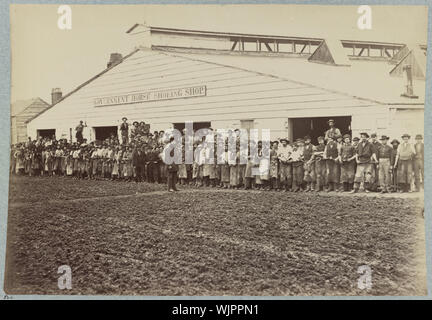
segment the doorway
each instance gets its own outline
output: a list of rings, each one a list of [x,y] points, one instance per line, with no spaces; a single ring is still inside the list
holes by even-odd
[[[117,126],[109,126],[105,127],[94,127],[95,136],[95,140],[103,141],[104,140],[111,137],[111,135],[114,135],[114,137],[117,137],[117,133],[118,129]]]
[[[47,138],[53,138],[53,135],[55,138],[55,134],[56,130],[54,129],[40,129],[38,130],[37,131],[37,135],[38,137]]]
[[[200,129],[209,128],[211,127],[211,122],[193,122],[193,128],[194,132]],[[181,132],[185,129],[185,124],[184,122],[182,123],[173,123],[173,127]]]
[[[329,118],[335,120],[335,127],[339,129],[342,135],[347,133],[351,135],[351,116],[341,116],[337,117],[326,117],[304,118],[291,118],[290,120],[292,128],[292,137],[293,141],[299,138],[304,138],[304,136],[308,135],[311,137],[313,145],[318,143],[317,138],[320,136],[324,136],[326,131],[329,129],[328,122]]]

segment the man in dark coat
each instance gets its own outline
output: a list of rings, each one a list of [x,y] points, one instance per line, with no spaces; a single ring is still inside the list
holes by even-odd
[[[367,140],[370,136],[364,132],[360,134],[361,136],[361,140],[357,148],[356,160],[357,164],[356,173],[354,181],[354,188],[350,193],[355,193],[359,191],[360,185],[363,181],[364,185],[365,191],[369,193],[369,185],[371,181],[372,176],[371,167],[371,161],[377,162],[376,155],[373,149],[373,145]]]
[[[173,163],[167,164],[167,187],[169,192],[171,192],[178,191],[177,187],[176,189],[177,178],[178,166],[179,165],[174,162]],[[170,144],[174,144],[174,137],[172,137],[171,136],[169,145],[166,146],[166,148],[170,148]],[[170,158],[174,158],[174,146],[170,152]]]
[[[125,117],[123,117],[122,120],[123,121],[121,125],[120,124],[120,129],[122,141],[122,144],[128,144],[129,142],[129,125],[127,122],[127,118]]]

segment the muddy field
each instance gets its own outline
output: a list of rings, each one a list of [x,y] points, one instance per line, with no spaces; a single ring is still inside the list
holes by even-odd
[[[11,179],[8,227],[6,292],[10,294],[66,294],[179,295],[426,295],[424,272],[424,235],[421,231],[423,220],[416,197],[400,198],[355,195],[343,196],[303,193],[299,194],[251,191],[184,188],[176,194],[166,193],[164,185],[102,181],[84,181],[61,178],[43,178],[15,177]],[[72,270],[72,290],[59,290],[57,286],[57,267],[68,264]],[[367,264],[372,270],[372,290],[361,290],[357,287],[359,276],[358,267]]]

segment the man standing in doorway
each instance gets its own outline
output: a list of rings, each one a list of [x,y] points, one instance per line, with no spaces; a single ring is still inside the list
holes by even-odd
[[[82,119],[78,125],[77,125],[75,129],[76,131],[76,139],[79,144],[82,144],[83,140],[83,131],[84,127],[87,127],[86,122],[84,125]]]
[[[335,127],[335,120],[331,119],[329,119],[328,122],[329,128],[325,133],[325,141],[327,141],[330,139],[332,139],[337,136],[342,136],[341,133],[339,129]]]
[[[123,121],[121,125],[120,124],[120,129],[122,141],[122,144],[128,144],[129,142],[129,126],[127,122],[127,118],[125,117],[123,117],[122,120]]]

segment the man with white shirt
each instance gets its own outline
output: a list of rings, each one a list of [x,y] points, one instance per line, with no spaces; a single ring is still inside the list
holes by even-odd
[[[292,176],[291,155],[293,150],[289,143],[288,139],[283,138],[279,140],[281,143],[278,148],[278,157],[280,164],[280,180],[281,186],[285,186],[285,191],[289,191],[292,183]]]
[[[411,192],[411,186],[413,171],[413,160],[416,154],[414,146],[410,142],[409,144],[410,135],[404,134],[402,137],[402,143],[398,146],[396,158],[394,168],[397,168],[397,176],[399,188],[398,187],[399,192]]]
[[[297,139],[297,140],[292,152],[291,157],[293,176],[292,191],[294,192],[303,191],[302,187],[304,174],[303,168],[304,152],[304,143],[303,139]]]

